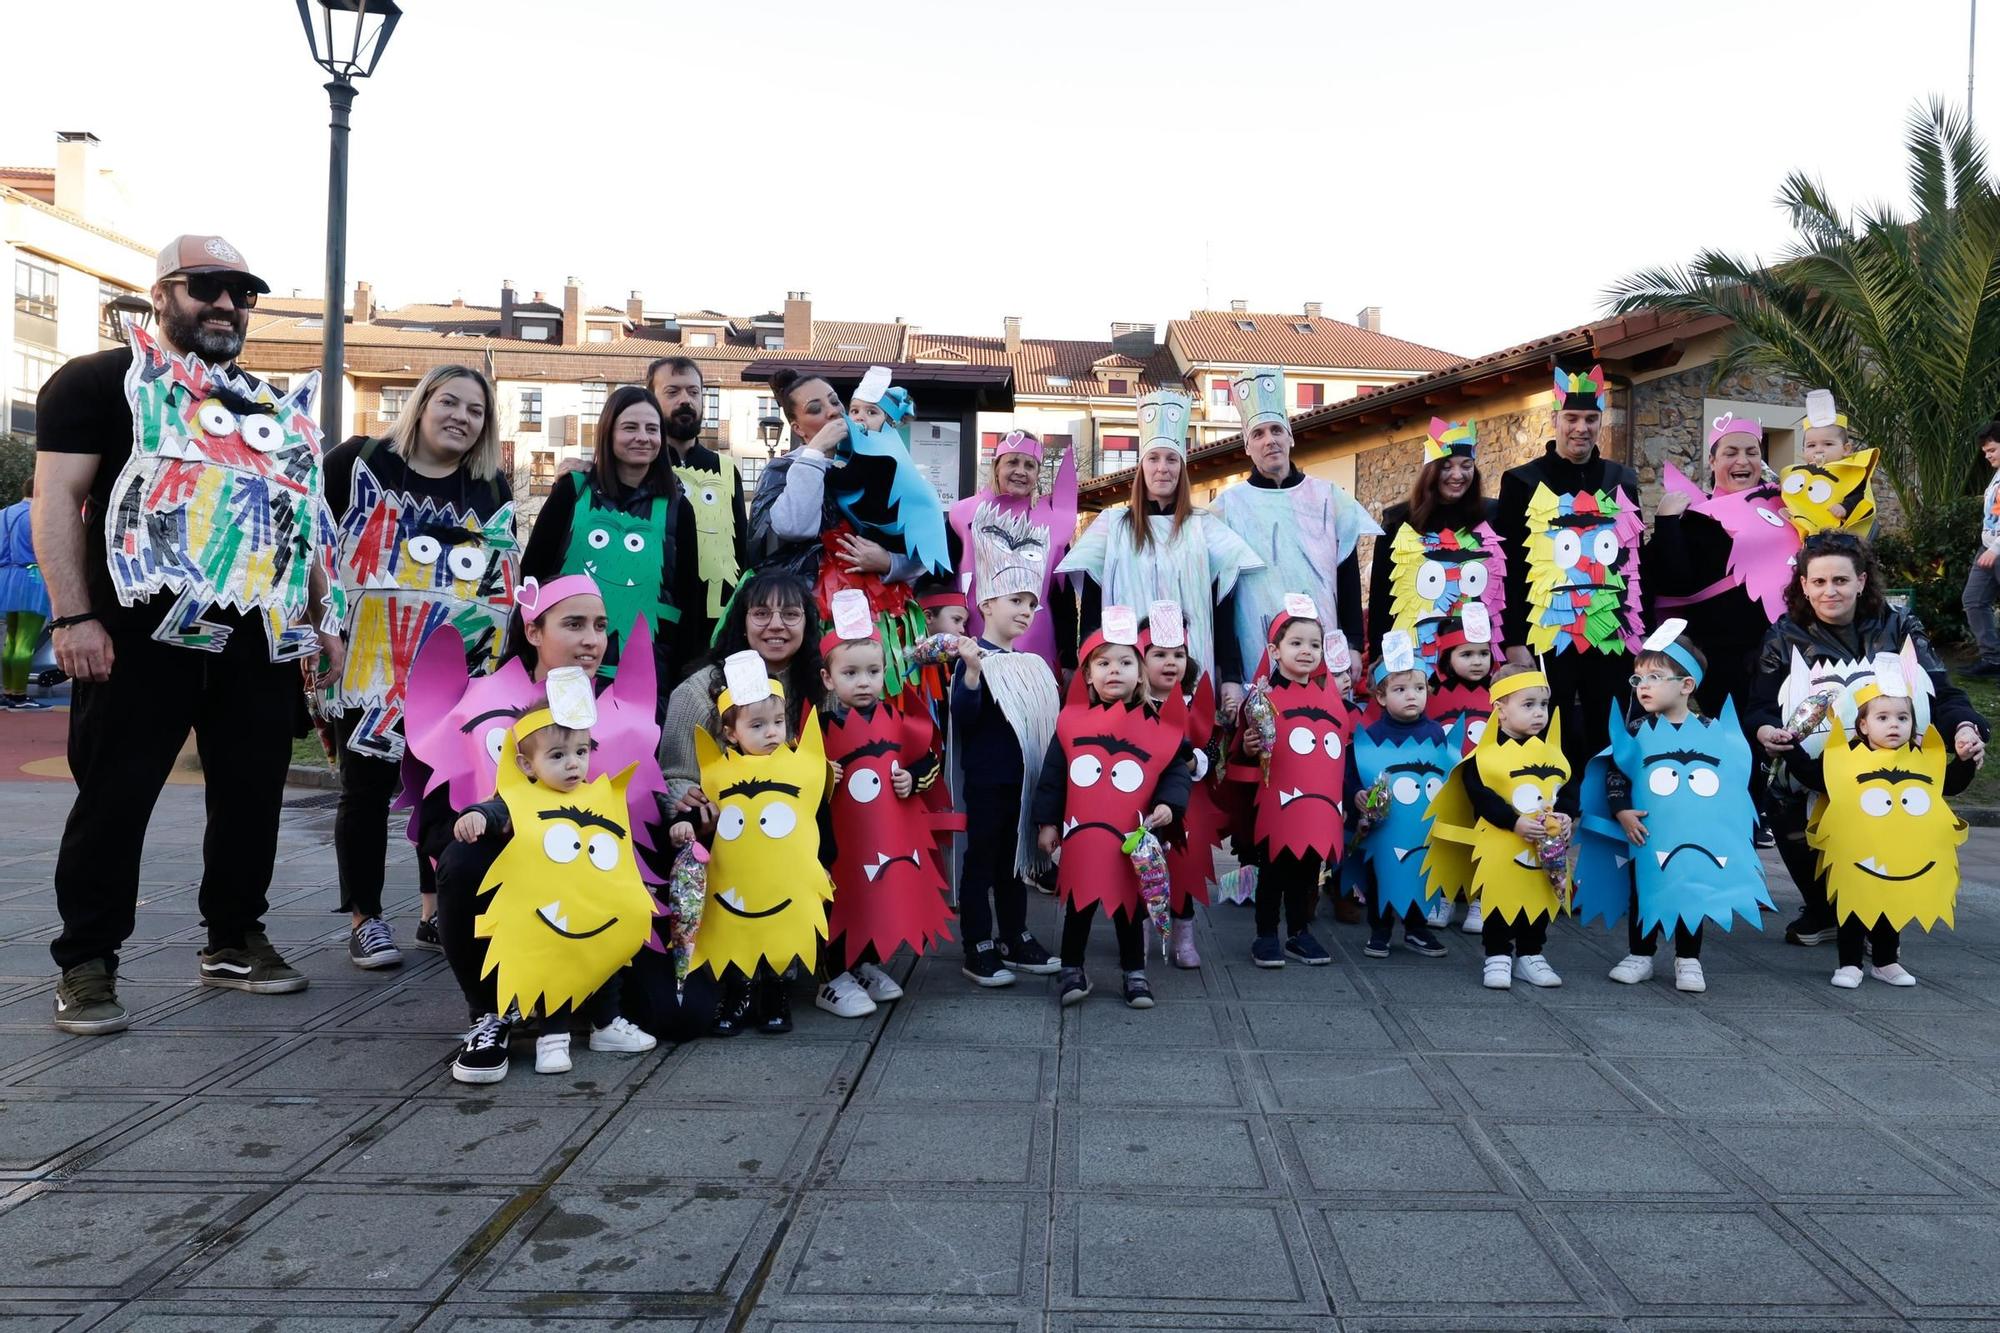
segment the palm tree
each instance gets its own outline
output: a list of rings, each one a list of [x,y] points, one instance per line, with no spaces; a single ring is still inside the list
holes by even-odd
[[[1718,379],[1737,369],[1776,371],[1808,386],[1830,388],[1861,439],[1883,450],[1881,469],[1911,517],[1975,487],[1981,461],[1970,441],[2000,408],[2000,199],[1987,175],[1985,151],[1967,118],[1935,101],[1912,111],[1907,131],[1913,217],[1905,221],[1884,204],[1846,217],[1818,182],[1795,172],[1777,195],[1798,232],[1776,263],[1768,265],[1706,250],[1684,268],[1636,272],[1607,289],[1607,302],[1617,314],[1647,308],[1691,316],[1723,316],[1733,321],[1729,344],[1714,368]]]

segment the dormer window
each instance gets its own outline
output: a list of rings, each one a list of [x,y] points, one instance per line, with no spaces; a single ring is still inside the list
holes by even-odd
[[[1313,331],[1313,327],[1310,323],[1302,322],[1296,322],[1292,325],[1295,331],[1301,334],[1311,334]]]
[[[1233,322],[1237,330],[1245,332],[1254,332],[1256,328],[1254,320],[1243,319],[1239,319]]]
[[[1056,388],[1065,388],[1070,387],[1071,381],[1069,377],[1060,375],[1048,375],[1047,380],[1048,386]]]

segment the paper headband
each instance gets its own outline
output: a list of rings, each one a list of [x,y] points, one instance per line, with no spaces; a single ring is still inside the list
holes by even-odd
[[[1407,630],[1389,630],[1383,637],[1380,653],[1371,671],[1371,684],[1379,687],[1392,675],[1418,669],[1413,642]]]
[[[823,659],[835,648],[844,643],[878,640],[879,636],[869,605],[867,593],[857,588],[844,588],[834,592],[831,599],[832,627],[824,634],[820,644],[820,652]]]
[[[1532,670],[1511,675],[1494,683],[1489,689],[1489,698],[1492,703],[1496,704],[1505,697],[1528,688],[1548,688],[1548,680],[1541,670]]]
[[[1112,605],[1103,607],[1100,628],[1087,637],[1080,649],[1078,659],[1080,664],[1087,663],[1094,653],[1105,646],[1124,646],[1139,650],[1139,635],[1136,613],[1132,607]]]
[[[1881,653],[1876,655],[1871,664],[1872,675],[1852,689],[1852,700],[1857,712],[1874,699],[1880,697],[1909,699],[1912,693],[1910,683],[1906,677],[1902,657],[1894,653]]]
[[[723,664],[725,687],[717,699],[718,714],[725,714],[731,709],[761,702],[774,696],[782,699],[786,696],[782,684],[769,676],[767,665],[759,654],[751,649],[729,655]]]
[[[1712,421],[1707,440],[1707,450],[1712,456],[1722,439],[1731,434],[1747,435],[1760,442],[1763,438],[1763,426],[1752,418],[1740,418],[1731,413],[1724,413]]]
[[[1044,448],[1041,442],[1029,433],[1019,430],[1014,430],[1007,433],[995,446],[993,456],[996,461],[1001,457],[1008,454],[1023,454],[1034,458],[1039,462],[1044,458]]]
[[[953,608],[968,609],[966,594],[960,589],[927,593],[918,598],[919,607],[924,610],[939,610]]]
[[[1641,651],[1662,653],[1680,666],[1685,676],[1694,680],[1698,687],[1702,682],[1706,673],[1687,646],[1680,641],[1680,637],[1687,629],[1687,620],[1680,618],[1670,618],[1662,623],[1643,643]]]
[[[539,619],[544,612],[570,597],[588,594],[602,598],[601,591],[590,576],[582,574],[561,575],[545,584],[533,577],[522,580],[516,595],[516,603],[525,622],[531,623]]]
[[[1146,646],[1164,648],[1186,648],[1186,638],[1184,616],[1178,603],[1163,600],[1153,602],[1149,605],[1147,627],[1142,636]]]
[[[1427,463],[1454,456],[1469,458],[1474,457],[1476,448],[1476,426],[1473,421],[1451,422],[1434,416],[1430,423],[1427,440],[1423,448],[1423,461]]]
[[[1477,602],[1460,603],[1457,615],[1443,618],[1439,623],[1436,646],[1439,653],[1445,653],[1456,647],[1468,644],[1479,646],[1490,646],[1493,640],[1491,618],[1487,606]]]
[[[1602,412],[1606,410],[1606,385],[1601,366],[1593,366],[1587,374],[1568,372],[1559,367],[1554,370],[1554,388],[1557,410]]]

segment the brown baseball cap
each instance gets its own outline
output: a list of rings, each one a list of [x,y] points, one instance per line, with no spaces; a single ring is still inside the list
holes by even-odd
[[[272,288],[251,271],[241,253],[221,236],[185,234],[175,238],[158,252],[156,279],[191,273],[235,273],[248,277],[259,293],[268,294]]]

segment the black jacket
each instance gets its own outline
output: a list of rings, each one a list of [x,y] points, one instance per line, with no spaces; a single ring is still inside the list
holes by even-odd
[[[1983,737],[1991,737],[1990,724],[1973,706],[1964,691],[1955,685],[1934,650],[1918,617],[1887,607],[1880,615],[1844,626],[1831,626],[1815,619],[1803,624],[1788,614],[1769,627],[1762,642],[1751,696],[1742,709],[1742,721],[1752,733],[1761,726],[1783,727],[1779,691],[1790,673],[1792,653],[1796,649],[1808,665],[1842,661],[1869,662],[1878,653],[1899,652],[1906,638],[1913,642],[1917,658],[1933,683],[1932,719],[1948,744],[1962,723],[1973,722]]]
[[[1507,586],[1502,639],[1507,646],[1527,644],[1528,615],[1527,508],[1538,485],[1545,484],[1557,495],[1623,489],[1631,503],[1638,504],[1639,484],[1636,473],[1626,465],[1606,459],[1595,450],[1583,464],[1572,463],[1560,456],[1555,441],[1550,440],[1542,456],[1507,471],[1501,479],[1493,524],[1507,554]]]

